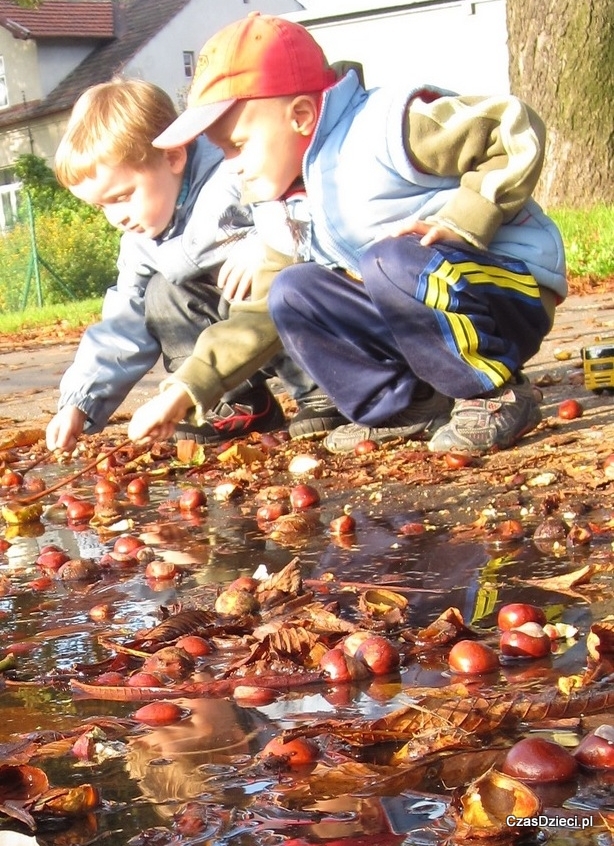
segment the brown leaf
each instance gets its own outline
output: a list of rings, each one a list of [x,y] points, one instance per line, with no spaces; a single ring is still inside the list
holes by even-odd
[[[81,816],[100,806],[100,795],[96,787],[88,783],[71,788],[58,788],[51,790],[44,794],[37,800],[34,811],[48,813],[60,816]]]
[[[573,588],[589,583],[596,567],[592,564],[587,564],[579,569],[567,574],[540,579],[532,579],[526,580],[532,585],[537,586],[545,590],[563,593],[572,593],[576,595]]]
[[[420,646],[440,646],[448,644],[461,637],[468,637],[473,636],[473,632],[467,627],[458,608],[450,607],[440,614],[438,618],[425,628],[418,631],[414,634],[405,632],[403,636]]]
[[[0,768],[0,801],[13,800],[27,800],[38,796],[50,787],[46,775],[42,769],[28,765],[19,765],[15,766],[3,764]]]
[[[273,590],[277,590],[287,594],[297,595],[301,592],[302,586],[302,581],[300,563],[298,557],[294,557],[279,573],[273,574],[260,582],[256,590],[256,596]],[[300,515],[283,515],[289,517],[302,516]]]
[[[217,456],[218,460],[223,464],[234,463],[241,465],[249,465],[253,463],[264,463],[266,460],[266,455],[263,451],[244,443],[235,443],[225,450]]]
[[[45,434],[44,429],[36,429],[13,430],[3,431],[0,440],[0,451],[4,451],[12,449],[31,446],[35,444],[39,441],[45,438]]]
[[[387,626],[393,626],[398,624],[402,621],[408,605],[408,600],[400,594],[394,591],[383,588],[375,588],[364,591],[359,598],[358,606],[362,613],[369,617],[385,622]]]

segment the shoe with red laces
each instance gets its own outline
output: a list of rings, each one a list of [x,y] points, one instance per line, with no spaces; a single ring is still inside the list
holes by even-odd
[[[286,422],[282,409],[268,387],[261,385],[252,389],[231,402],[222,401],[206,415],[205,423],[199,426],[181,423],[177,427],[174,440],[192,440],[200,444],[217,444],[234,439],[243,437],[253,432],[263,433],[285,428]]]

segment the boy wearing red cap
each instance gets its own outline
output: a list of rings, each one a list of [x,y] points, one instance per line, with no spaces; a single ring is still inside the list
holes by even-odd
[[[351,72],[337,83],[319,46],[304,27],[283,19],[255,14],[223,29],[207,42],[201,52],[187,110],[153,143],[164,148],[204,132],[232,162],[243,183],[243,199],[254,204],[254,215],[263,217],[302,180],[310,215],[309,261],[285,269],[275,278],[268,306],[286,348],[352,422],[331,432],[324,442],[331,451],[351,450],[358,441],[429,436],[432,451],[464,450],[481,452],[510,446],[539,423],[541,416],[534,392],[520,370],[551,328],[555,305],[567,294],[563,244],[557,228],[531,197],[543,163],[545,130],[540,118],[526,105],[512,96],[468,97],[428,85],[410,84],[366,91]]]

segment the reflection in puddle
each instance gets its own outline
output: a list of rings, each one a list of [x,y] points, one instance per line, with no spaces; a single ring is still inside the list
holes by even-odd
[[[569,564],[565,557],[550,555],[528,541],[499,546],[465,536],[461,540],[444,526],[430,525],[419,535],[403,530],[425,519],[409,506],[384,515],[374,510],[353,510],[357,530],[351,538],[332,538],[325,529],[340,507],[333,500],[323,506],[318,525],[307,536],[282,543],[266,537],[240,503],[211,503],[207,513],[188,522],[157,512],[155,496],[153,503],[133,512],[137,523],[162,558],[175,562],[182,575],[169,582],[147,581],[141,567],[106,569],[92,582],[53,581],[42,590],[34,586],[41,572],[34,562],[43,547],[54,543],[73,557],[99,559],[112,549],[115,536],[48,523],[39,537],[15,537],[0,566],[11,579],[12,590],[0,599],[4,654],[18,645],[18,678],[35,684],[11,686],[0,693],[0,745],[30,732],[71,730],[99,717],[120,718],[132,715],[140,702],[80,700],[52,682],[78,664],[95,664],[110,656],[103,640],[125,641],[160,622],[160,608],[211,606],[219,586],[264,564],[270,574],[277,571],[299,554],[304,579],[323,585],[333,575],[335,584],[378,585],[402,592],[409,602],[408,625],[423,628],[451,605],[459,609],[466,623],[495,634],[496,610],[506,602],[527,602],[543,606],[550,622],[567,622],[586,632],[598,610],[579,598],[533,589],[522,580],[567,571]],[[77,764],[70,750],[43,758],[42,765],[55,785],[87,780],[99,786],[107,805],[94,821],[72,830],[70,843],[83,844],[108,835],[113,844],[201,843],[264,846],[282,842],[302,846],[319,843],[429,846],[443,841],[451,832],[447,812],[453,778],[441,780],[435,767],[418,787],[381,797],[346,796],[285,807],[274,798],[290,779],[281,771],[264,768],[257,755],[278,731],[328,719],[375,719],[406,703],[414,687],[440,687],[451,682],[443,651],[407,663],[398,678],[371,678],[361,683],[290,692],[269,705],[244,707],[228,698],[180,700],[190,714],[177,724],[130,732],[120,758],[111,755],[113,738],[101,739],[99,757]],[[581,670],[587,653],[583,641],[562,644],[560,652],[539,662],[505,664],[492,684],[529,688]],[[557,797],[556,802],[590,802],[591,779],[582,778],[573,794]],[[94,605],[103,603],[113,608],[111,617],[96,622],[89,614]],[[590,841],[568,833],[569,844],[592,843],[608,846],[603,832]],[[60,844],[61,836],[52,830],[38,834],[40,844]],[[603,781],[597,807],[611,806],[610,785]],[[338,751],[333,745],[322,751],[333,762]],[[8,823],[4,833],[15,834]],[[158,502],[168,491],[159,490]]]

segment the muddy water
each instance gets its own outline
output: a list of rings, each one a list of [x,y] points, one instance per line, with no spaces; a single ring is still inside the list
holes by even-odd
[[[565,573],[581,565],[565,551],[540,550],[529,540],[502,547],[452,530],[440,511],[426,516],[429,531],[417,537],[402,535],[401,526],[425,519],[424,509],[398,491],[384,509],[364,501],[355,503],[356,533],[350,544],[331,538],[326,527],[350,496],[330,496],[322,507],[316,528],[306,537],[281,544],[263,535],[245,502],[211,503],[205,515],[188,521],[159,513],[158,504],[179,492],[162,484],[153,490],[150,503],[126,512],[166,559],[177,562],[184,574],[170,583],[146,581],[142,568],[102,572],[98,581],[40,583],[36,557],[42,547],[53,542],[73,556],[97,559],[110,550],[116,536],[86,528],[76,531],[47,518],[38,537],[17,536],[0,560],[0,571],[10,578],[11,590],[0,598],[1,656],[12,650],[18,654],[18,667],[6,677],[21,682],[0,690],[0,747],[27,734],[48,733],[49,739],[102,718],[129,718],[140,704],[79,699],[63,683],[78,664],[93,664],[109,657],[105,636],[122,643],[160,620],[160,608],[177,609],[181,604],[211,606],[219,586],[262,565],[274,573],[298,554],[304,578],[389,586],[402,590],[409,600],[409,626],[422,627],[451,605],[460,609],[465,620],[496,642],[496,610],[507,601],[525,601],[543,606],[550,621],[577,626],[581,636],[560,645],[555,655],[537,662],[509,663],[487,681],[487,686],[535,690],[583,668],[586,655],[584,636],[592,621],[611,613],[610,590],[601,591],[591,605],[579,596],[533,589],[524,580]],[[151,730],[135,727],[102,740],[96,763],[78,761],[68,750],[36,759],[54,785],[96,784],[104,800],[100,811],[74,822],[43,820],[32,841],[26,827],[8,820],[0,828],[0,846],[21,846],[16,833],[24,835],[23,843],[57,844],[229,844],[265,846],[292,841],[297,844],[434,844],[443,842],[452,830],[447,808],[453,788],[463,784],[463,771],[432,769],[415,789],[385,797],[345,796],[307,806],[277,800],[279,788],[290,776],[268,770],[256,762],[257,753],[281,729],[335,717],[372,719],[407,703],[412,687],[438,687],[451,682],[444,653],[406,663],[398,678],[372,681],[356,686],[325,686],[289,693],[266,707],[242,707],[231,699],[192,699],[182,702],[191,714],[176,725]],[[598,818],[598,810],[613,810],[614,794],[608,777],[581,775],[576,781],[544,794],[544,804],[594,818],[595,826],[586,831],[545,828],[548,844],[611,844],[611,836]],[[113,619],[94,623],[89,610],[101,602],[113,606]],[[580,740],[575,730],[559,731],[555,738],[572,747]],[[597,544],[588,554],[607,559],[612,549]],[[374,749],[364,757],[380,764],[383,751]],[[609,714],[595,722],[612,722]]]

